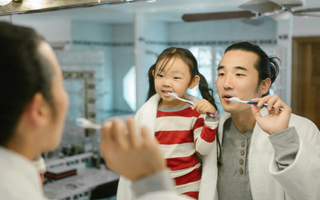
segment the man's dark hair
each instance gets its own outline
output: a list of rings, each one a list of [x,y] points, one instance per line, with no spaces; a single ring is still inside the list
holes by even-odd
[[[275,81],[279,73],[279,68],[278,64],[276,60],[280,61],[280,59],[276,57],[270,57],[258,46],[248,42],[242,42],[231,45],[225,51],[226,54],[229,51],[236,50],[240,50],[253,53],[257,55],[259,57],[258,58],[255,64],[255,68],[258,72],[259,75],[258,80],[258,88],[261,83],[261,82],[267,78],[270,78],[271,82],[271,84]],[[267,93],[262,95],[262,97],[265,96],[269,95],[269,90]]]
[[[0,91],[1,95],[0,100],[0,145],[4,145],[9,141],[16,131],[16,127],[25,108],[36,93],[41,93],[52,109],[53,107],[53,98],[51,92],[51,86],[52,78],[54,73],[53,68],[50,63],[39,51],[39,45],[45,40],[32,29],[18,26],[3,22],[0,22]]]

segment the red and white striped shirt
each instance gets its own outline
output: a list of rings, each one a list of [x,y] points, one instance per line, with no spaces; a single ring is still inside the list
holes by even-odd
[[[193,110],[187,105],[176,108],[164,108],[158,107],[157,116],[155,126],[155,136],[159,142],[159,145],[165,159],[166,159],[168,168],[170,168],[172,177],[176,183],[176,191],[181,194],[185,194],[193,198],[198,199],[199,188],[201,177],[201,164],[199,159],[196,154],[197,152],[202,155],[206,155],[210,153],[215,139],[218,122],[217,120],[205,120],[206,116],[199,113],[195,110]]]

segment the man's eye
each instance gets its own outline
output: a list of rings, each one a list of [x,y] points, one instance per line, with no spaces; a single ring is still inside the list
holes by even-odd
[[[236,76],[244,76],[244,74],[238,74],[240,73],[236,74]]]
[[[224,76],[224,73],[218,73],[218,76]]]

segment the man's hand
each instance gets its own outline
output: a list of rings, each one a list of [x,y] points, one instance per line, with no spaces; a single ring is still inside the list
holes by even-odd
[[[253,99],[250,101],[257,102],[258,102],[258,105],[251,105],[252,111],[253,114],[258,124],[262,130],[270,135],[279,132],[288,128],[291,112],[291,108],[287,105],[276,95],[272,96],[268,95],[268,96],[261,98]],[[268,109],[269,114],[263,117],[261,115],[259,111],[264,103],[268,105],[267,109]],[[280,111],[280,108],[284,109],[282,110],[284,111]]]
[[[115,172],[133,181],[143,178],[161,171],[166,168],[166,163],[159,148],[156,140],[151,137],[147,128],[146,127],[142,127],[140,136],[137,134],[135,124],[133,119],[127,119],[127,127],[121,120],[115,120],[112,122],[105,123],[101,130],[101,140],[100,147],[107,166]]]

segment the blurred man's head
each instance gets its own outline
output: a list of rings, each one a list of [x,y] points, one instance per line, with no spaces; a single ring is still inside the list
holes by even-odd
[[[58,145],[61,139],[62,129],[65,115],[68,104],[67,96],[62,83],[63,80],[61,71],[53,50],[45,40],[33,30],[28,28],[16,26],[6,23],[0,23],[0,90],[1,94],[0,103],[0,145],[16,151],[21,151],[29,145],[33,144],[31,152],[26,152],[27,157],[34,156],[33,153],[54,150]]]

